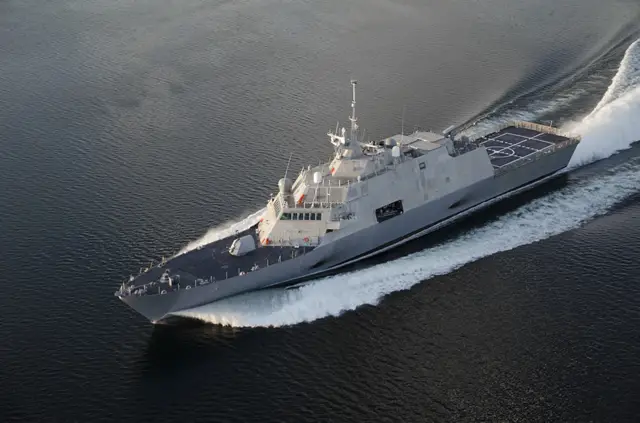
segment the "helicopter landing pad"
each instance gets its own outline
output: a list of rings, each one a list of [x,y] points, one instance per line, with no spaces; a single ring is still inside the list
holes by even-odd
[[[492,164],[494,168],[499,169],[516,161],[521,160],[544,150],[552,148],[556,144],[569,140],[569,138],[553,134],[540,132],[529,129],[516,127],[512,126],[486,136],[478,140],[478,145],[486,147],[488,153]]]

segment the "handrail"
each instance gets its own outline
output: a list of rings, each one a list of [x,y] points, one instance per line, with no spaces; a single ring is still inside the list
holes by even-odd
[[[548,133],[568,138],[577,140],[581,140],[581,136],[577,134],[564,133],[559,129],[551,126],[525,121],[513,121],[501,128],[501,130],[506,128],[510,126],[514,126],[519,128],[530,129],[535,131],[544,133]]]
[[[179,274],[171,276],[171,285],[161,277],[140,285],[134,285],[134,281],[126,281],[121,284],[114,294],[120,297],[154,295],[161,295],[171,292],[191,289],[202,285],[213,284],[221,281],[239,276],[245,275],[250,272],[256,271],[264,267],[269,267],[278,263],[293,259],[305,254],[311,251],[320,244],[321,237],[320,236],[309,237],[309,241],[299,240],[284,240],[280,248],[285,249],[281,251],[277,258],[271,257],[272,261],[267,257],[259,261],[255,261],[250,268],[236,268],[225,272],[224,278],[216,279],[215,275],[207,278],[196,278],[193,285],[182,282]],[[151,288],[158,287],[157,291]]]

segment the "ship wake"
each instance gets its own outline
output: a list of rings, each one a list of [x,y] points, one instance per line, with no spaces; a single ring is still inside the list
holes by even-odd
[[[640,112],[640,40],[636,40],[627,50],[618,71],[607,91],[591,113],[579,122],[568,123],[563,129],[572,132],[583,134],[583,138],[570,162],[570,167],[577,167],[608,157],[621,150],[628,148],[632,142],[640,140],[640,125],[636,122]]]
[[[241,327],[276,327],[296,324],[330,316],[336,316],[365,304],[375,305],[388,293],[407,289],[420,282],[436,276],[446,274],[466,264],[490,255],[542,240],[575,228],[596,217],[604,214],[619,202],[640,191],[640,158],[635,158],[600,175],[575,179],[567,186],[505,215],[481,228],[470,231],[451,241],[402,258],[365,269],[315,281],[295,290],[254,292],[178,313],[178,315],[213,323]],[[583,134],[583,139],[569,165],[574,168],[608,157],[623,149],[629,148],[633,141],[640,140],[640,126],[635,122],[640,113],[640,79],[634,77],[640,57],[640,49],[637,42],[630,47],[610,88],[593,111],[582,120],[568,124],[566,129]],[[263,211],[253,214],[256,220]]]

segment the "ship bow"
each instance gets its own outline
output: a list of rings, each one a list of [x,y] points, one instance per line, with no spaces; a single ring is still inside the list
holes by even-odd
[[[170,293],[172,294],[158,295],[133,295],[118,297],[130,307],[153,323],[157,323],[169,314],[178,297],[179,293]]]

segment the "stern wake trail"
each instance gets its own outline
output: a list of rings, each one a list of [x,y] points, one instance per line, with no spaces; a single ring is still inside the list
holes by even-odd
[[[178,313],[177,315],[194,318],[208,322],[243,327],[277,327],[306,322],[329,316],[336,316],[365,304],[377,304],[385,295],[395,291],[407,289],[420,282],[438,275],[446,274],[466,264],[490,255],[542,240],[580,226],[593,218],[604,214],[619,202],[640,191],[640,158],[635,158],[600,175],[593,177],[578,178],[568,186],[545,197],[539,198],[520,208],[503,216],[481,228],[469,232],[450,242],[389,262],[376,265],[369,268],[314,281],[296,290],[254,292]],[[609,90],[593,112],[580,122],[570,124],[566,129],[582,134],[583,138],[570,164],[573,169],[595,160],[606,158],[640,140],[640,125],[636,122],[640,112],[640,79],[633,76],[639,68],[630,65],[640,60],[639,41],[628,49]]]
[[[634,42],[627,50],[622,60],[618,71],[600,102],[596,106],[593,111],[580,122],[569,123],[562,129],[572,132],[583,134],[583,138],[572,158],[569,166],[573,168],[610,156],[618,151],[628,148],[632,142],[640,140],[640,125],[637,120],[640,115],[640,39]]]
[[[563,88],[561,87],[553,94],[547,92],[533,93],[500,106],[486,114],[481,118],[459,133],[470,138],[476,138],[482,134],[492,131],[498,126],[505,125],[515,120],[536,121],[543,119],[550,121],[564,122],[584,113],[593,116],[608,104],[631,91],[640,84],[640,40],[637,40],[626,49],[622,59],[614,69],[609,63],[595,73],[588,73]],[[589,98],[593,98],[601,92],[605,92],[596,106],[584,110],[582,103]],[[604,74],[610,74],[613,78],[605,78]]]
[[[591,113],[587,118],[592,117],[604,107],[620,97],[630,92],[636,87],[640,86],[640,39],[638,39],[628,48],[620,64],[619,70],[613,79],[611,84],[601,100]]]

